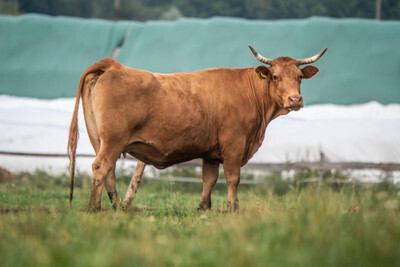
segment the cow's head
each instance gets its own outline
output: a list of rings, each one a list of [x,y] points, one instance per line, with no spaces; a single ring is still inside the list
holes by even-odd
[[[304,106],[302,97],[300,94],[300,86],[302,79],[309,79],[319,72],[318,68],[314,66],[307,66],[303,68],[299,68],[300,65],[309,64],[315,62],[324,54],[327,49],[326,48],[316,55],[312,57],[298,60],[288,57],[279,57],[272,60],[264,57],[249,45],[250,48],[255,57],[261,62],[270,65],[269,67],[265,66],[260,66],[256,68],[257,77],[261,80],[266,79],[269,81],[269,96],[281,107],[288,111],[297,110]]]

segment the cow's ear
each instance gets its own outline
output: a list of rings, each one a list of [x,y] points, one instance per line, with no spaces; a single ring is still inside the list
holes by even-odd
[[[265,66],[260,66],[256,68],[257,77],[259,80],[266,79],[267,79],[270,74],[269,68]]]
[[[319,69],[317,67],[310,65],[308,66],[307,66],[302,69],[301,69],[303,76],[304,79],[309,79],[313,77],[313,76],[319,72]]]

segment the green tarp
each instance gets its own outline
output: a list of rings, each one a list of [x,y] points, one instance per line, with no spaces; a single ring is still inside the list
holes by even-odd
[[[307,104],[326,103],[346,104],[361,103],[375,100],[384,103],[400,103],[400,22],[378,22],[370,20],[312,18],[303,20],[253,21],[238,19],[215,18],[210,20],[186,19],[171,23],[159,22],[151,22],[135,25],[117,58],[120,62],[130,67],[149,70],[155,72],[167,73],[196,70],[213,67],[237,67],[256,66],[260,64],[252,55],[247,45],[251,44],[259,52],[269,58],[284,56],[299,58],[310,57],[328,46],[328,51],[315,65],[320,68],[320,73],[311,80],[304,81],[302,94]]]
[[[312,79],[303,82],[302,91],[306,104],[326,103],[345,104],[363,103],[374,100],[384,103],[400,103],[400,22],[389,21],[379,22],[371,20],[314,18],[298,20],[254,21],[229,18],[195,19],[182,19],[174,22],[152,21],[143,23],[131,22],[110,22],[101,20],[81,19],[29,15],[20,17],[0,17],[0,93],[32,97],[51,98],[75,95],[79,78],[85,68],[106,56],[110,56],[122,39],[127,36],[116,59],[129,67],[163,73],[190,71],[214,67],[244,67],[261,65],[251,53],[247,45],[252,44],[254,48],[267,57],[290,56],[296,58],[302,58],[311,56],[328,46],[328,51],[315,65],[320,68],[320,73]]]
[[[28,15],[17,17],[0,16],[0,94],[44,98],[70,97],[76,93],[78,81],[81,73],[90,65],[106,56],[111,56],[114,49],[122,39],[128,27],[128,22],[115,23],[102,20],[76,19],[64,17],[52,17],[37,15]]]

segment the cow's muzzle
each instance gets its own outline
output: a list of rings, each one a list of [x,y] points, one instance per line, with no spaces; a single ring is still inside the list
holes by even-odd
[[[287,106],[285,108],[290,111],[294,110],[295,112],[304,106],[303,99],[301,96],[289,96],[287,100],[288,102]]]

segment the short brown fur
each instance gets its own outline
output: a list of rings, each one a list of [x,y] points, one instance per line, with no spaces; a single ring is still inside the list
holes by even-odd
[[[238,210],[237,188],[240,180],[240,170],[256,152],[262,143],[267,125],[271,120],[292,110],[297,110],[304,105],[300,93],[300,83],[302,78],[310,78],[318,72],[317,68],[310,66],[300,69],[293,58],[276,58],[273,65],[239,69],[218,68],[187,73],[165,74],[158,74],[128,68],[109,58],[100,61],[90,67],[81,75],[69,135],[68,148],[71,165],[70,201],[72,200],[76,149],[78,136],[77,116],[79,103],[81,97],[88,134],[96,154],[96,158],[92,165],[93,177],[89,210],[94,211],[101,209],[101,193],[104,185],[114,207],[118,209],[120,202],[115,185],[115,162],[122,153],[127,153],[140,160],[124,201],[124,209],[128,207],[138,188],[145,164],[150,164],[160,169],[182,162],[198,158],[203,158],[203,192],[200,202],[199,209],[211,209],[211,191],[217,180],[219,165],[223,163],[228,191],[228,210]]]

